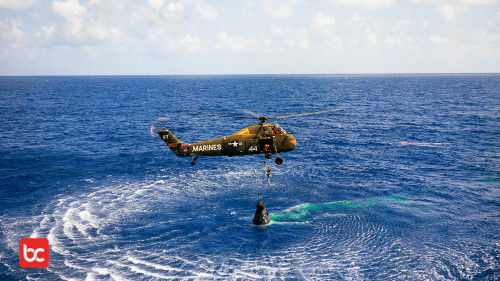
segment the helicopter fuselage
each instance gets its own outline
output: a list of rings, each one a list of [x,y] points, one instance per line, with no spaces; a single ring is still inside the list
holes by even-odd
[[[265,116],[258,116],[252,113],[256,117],[227,115],[182,113],[187,115],[210,116],[246,119],[258,119],[261,123],[243,129],[233,135],[223,137],[200,142],[188,145],[185,145],[180,141],[167,129],[161,129],[157,131],[160,136],[169,147],[177,156],[184,157],[194,157],[190,165],[195,165],[196,159],[201,156],[229,156],[257,154],[265,154],[265,157],[269,159],[276,153],[275,163],[279,165],[283,164],[283,159],[279,155],[280,152],[285,152],[293,150],[296,145],[296,140],[294,136],[288,133],[276,123],[265,123],[270,119],[275,119],[310,115],[337,111],[342,109],[331,109],[327,110],[306,113],[276,116],[271,117]]]
[[[201,156],[231,156],[255,154],[266,154],[267,159],[271,157],[273,153],[287,152],[293,150],[296,145],[296,141],[295,137],[287,132],[275,123],[265,123],[251,126],[243,129],[233,135],[223,137],[185,145],[180,141],[167,129],[161,129],[157,131],[160,136],[176,155],[180,157]]]

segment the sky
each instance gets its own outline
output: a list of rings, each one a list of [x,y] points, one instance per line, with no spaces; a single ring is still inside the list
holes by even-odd
[[[169,0],[0,0],[0,75],[171,75],[224,74],[346,74],[369,73],[500,73],[500,0],[243,0],[239,1]]]

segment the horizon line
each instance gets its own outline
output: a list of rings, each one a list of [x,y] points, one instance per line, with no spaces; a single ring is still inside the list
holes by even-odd
[[[493,75],[500,74],[500,72],[398,72],[376,73],[370,73],[365,73],[256,73],[220,74],[34,74],[12,75],[0,75],[0,77],[120,77],[130,77],[134,76],[138,77],[145,76],[327,76],[331,75],[342,76],[353,76],[372,75],[376,76],[391,75]]]

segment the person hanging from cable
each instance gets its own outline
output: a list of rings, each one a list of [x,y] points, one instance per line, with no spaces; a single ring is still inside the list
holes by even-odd
[[[269,166],[269,164],[266,171],[267,180],[270,186],[270,182],[271,170]]]

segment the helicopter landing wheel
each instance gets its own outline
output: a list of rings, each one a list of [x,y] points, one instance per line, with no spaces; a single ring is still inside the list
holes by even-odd
[[[270,159],[272,158],[272,152],[271,151],[267,151],[265,154],[265,158]]]
[[[282,159],[279,155],[277,158],[276,156],[275,162],[277,165],[281,165],[283,162],[283,157]]]
[[[199,155],[198,155],[195,157],[194,158],[191,162],[192,167],[193,166],[197,163],[195,162],[199,157]]]

